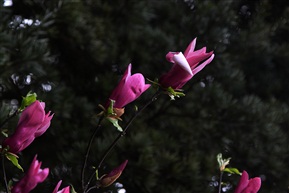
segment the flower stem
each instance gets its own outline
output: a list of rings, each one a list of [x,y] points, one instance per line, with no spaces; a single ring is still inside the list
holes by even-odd
[[[103,117],[102,115],[99,119],[97,126],[94,131],[93,134],[92,134],[87,147],[85,157],[82,168],[81,173],[81,178],[82,188],[84,192],[85,192],[89,183],[88,181],[88,183],[85,187],[84,183],[85,184],[84,180],[85,182],[84,176],[85,178],[85,170],[87,165],[87,161],[89,156],[91,147],[96,135],[99,130],[100,126],[101,128],[101,123],[103,119]]]
[[[2,163],[3,177],[6,190],[7,193],[10,193],[8,187],[7,179],[6,175],[5,162],[5,158],[3,153],[2,155]]]
[[[222,181],[223,173],[221,170],[219,180],[219,186],[218,193],[221,193]]]

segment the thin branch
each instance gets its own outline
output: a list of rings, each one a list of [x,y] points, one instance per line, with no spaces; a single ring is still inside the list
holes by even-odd
[[[91,187],[86,191],[87,193],[91,191],[92,190],[97,188],[97,186],[93,186]]]
[[[219,185],[218,193],[221,193],[222,182],[223,172],[221,170],[220,174]]]
[[[103,119],[103,117],[102,115],[99,119],[97,126],[92,135],[89,141],[86,151],[85,157],[82,168],[81,174],[81,178],[82,188],[84,192],[85,192],[89,183],[85,186],[84,184],[85,171],[87,165],[87,161],[89,156],[91,147],[96,135],[99,130],[101,126],[101,123]]]
[[[6,191],[8,193],[10,193],[8,187],[7,179],[5,165],[5,158],[3,153],[2,155],[2,163],[3,177],[5,185]]]

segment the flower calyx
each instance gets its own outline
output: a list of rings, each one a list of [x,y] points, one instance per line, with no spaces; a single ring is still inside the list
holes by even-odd
[[[167,93],[171,99],[171,100],[175,100],[175,97],[179,98],[185,96],[185,95],[182,91],[184,90],[178,89],[173,89],[172,87],[168,87],[166,90]]]
[[[101,105],[98,106],[102,109],[102,112],[97,115],[98,116],[103,116],[116,127],[118,131],[122,132],[123,131],[121,127],[118,123],[119,120],[122,121],[121,116],[125,113],[124,108],[115,108],[114,105],[115,101],[111,99],[110,98],[110,103],[107,109],[106,109]]]

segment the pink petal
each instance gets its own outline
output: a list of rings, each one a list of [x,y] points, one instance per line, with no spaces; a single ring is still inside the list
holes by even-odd
[[[184,56],[187,57],[190,53],[194,52],[195,46],[196,46],[196,42],[197,38],[195,38],[189,45],[186,49],[184,53]]]
[[[40,102],[41,105],[44,110],[45,108],[45,102]]]
[[[242,175],[238,184],[236,188],[234,193],[242,193],[242,192],[247,186],[249,182],[249,176],[247,172],[245,170],[244,172],[243,170]]]
[[[204,53],[194,54],[189,55],[191,56],[186,56],[186,58],[192,69],[196,67],[199,63],[200,62],[210,57],[213,53],[214,52],[208,52],[210,53],[202,52]]]
[[[173,59],[175,62],[177,64],[184,70],[189,74],[193,75],[191,68],[189,64],[184,55],[181,52],[179,53],[175,55],[174,55]]]
[[[20,117],[17,128],[18,127],[28,127],[26,126],[33,127],[38,127],[42,122],[44,118],[45,114],[44,110],[41,105],[39,101],[36,101],[30,105],[29,106],[25,108]]]
[[[106,177],[110,177],[116,175],[118,173],[123,171],[126,166],[128,162],[128,160],[125,160],[123,163],[111,171]]]
[[[166,56],[167,61],[171,62],[172,63],[176,62],[173,60],[174,55],[178,54],[180,52],[168,52]]]
[[[192,70],[192,71],[194,75],[198,73],[200,71],[214,59],[214,54],[212,54],[211,57],[198,66]]]
[[[40,169],[35,177],[35,180],[39,183],[43,182],[47,177],[49,174],[49,168],[45,168],[42,170]]]
[[[121,108],[125,106],[127,104],[133,101],[139,97],[144,91],[150,87],[150,85],[149,84],[145,84],[145,80],[142,74],[138,73],[137,73],[127,79],[127,80],[121,91],[119,93],[118,97],[114,99],[115,101],[115,107],[117,108]]]
[[[19,152],[23,150],[27,147],[34,141],[35,137],[33,135],[28,138],[25,138],[25,140],[21,141],[16,142],[19,144],[19,148],[17,152]],[[9,151],[14,152],[14,151],[13,149],[9,149]]]
[[[34,133],[35,137],[39,137],[40,136],[45,132],[46,132],[46,131],[49,127],[51,123],[51,119],[52,119],[54,114],[50,115],[51,112],[49,111],[46,115],[44,120],[40,127],[38,129],[35,133],[35,135]]]
[[[56,193],[70,193],[70,186],[68,186],[59,191]]]
[[[124,75],[119,83],[110,96],[105,106],[107,108],[110,103],[110,99],[115,101],[114,106],[116,108],[123,108],[124,106],[138,98],[143,92],[147,90],[150,86],[149,84],[145,84],[145,80],[142,74],[138,73],[135,74],[131,76],[131,69],[132,65],[130,63]]]
[[[62,182],[62,180],[60,180],[57,184],[55,188],[52,193],[57,193],[57,191],[58,191],[60,186]]]
[[[261,178],[257,177],[250,179],[248,185],[245,189],[245,190],[242,191],[242,193],[257,193],[259,190],[261,186]]]
[[[180,88],[193,77],[193,75],[189,73],[177,64],[174,64],[170,71],[162,76],[161,77],[159,81],[162,86],[168,88],[166,87],[171,87],[174,89],[178,89]]]
[[[107,108],[109,106],[110,102],[110,100],[114,100],[116,101],[120,94],[123,90],[123,88],[127,80],[127,79],[131,74],[131,64],[129,64],[122,78],[118,84],[112,92],[110,96],[108,101],[106,102],[105,107]]]
[[[127,79],[131,76],[131,72],[132,64],[130,63],[127,68],[127,69],[124,74],[123,76],[126,81],[127,81]]]

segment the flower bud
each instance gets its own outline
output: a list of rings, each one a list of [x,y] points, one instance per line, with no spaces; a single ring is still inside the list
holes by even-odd
[[[122,108],[128,104],[129,103],[135,100],[144,92],[150,87],[150,84],[145,84],[145,80],[143,75],[140,73],[138,73],[131,75],[131,70],[132,66],[130,63],[122,78],[117,86],[112,92],[110,96],[108,101],[105,106],[107,108],[109,105],[111,100],[114,100],[115,102],[113,107],[116,108]]]
[[[116,168],[111,171],[110,173],[106,174],[105,174],[99,179],[100,187],[107,187],[109,186],[119,178],[127,164],[128,160],[125,160],[123,163]]]
[[[46,114],[44,108],[45,110],[45,104],[44,102],[40,102],[37,100],[24,109],[21,115],[16,129],[14,133],[6,139],[5,139],[3,143],[3,147],[9,147],[8,151],[12,153],[16,154],[22,151],[23,150],[33,142],[35,138],[40,136],[49,128],[53,115],[50,111]]]

